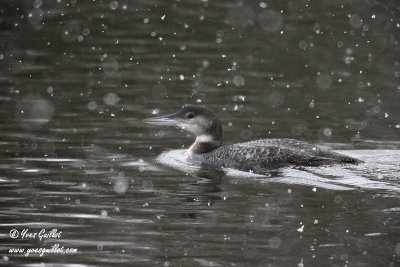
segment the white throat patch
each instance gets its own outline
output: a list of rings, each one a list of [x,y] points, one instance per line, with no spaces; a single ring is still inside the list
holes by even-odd
[[[201,136],[197,136],[195,142],[203,143],[206,142],[212,142],[214,140],[212,136],[210,135],[199,135]]]

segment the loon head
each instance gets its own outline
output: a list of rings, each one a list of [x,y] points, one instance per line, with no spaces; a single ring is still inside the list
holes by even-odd
[[[194,154],[199,153],[205,153],[213,150],[221,146],[222,140],[222,133],[223,133],[221,124],[217,116],[211,111],[204,106],[194,105],[184,105],[179,111],[173,114],[144,120],[145,123],[156,125],[171,126],[175,126],[196,135],[196,140],[193,145],[189,149],[189,157]]]

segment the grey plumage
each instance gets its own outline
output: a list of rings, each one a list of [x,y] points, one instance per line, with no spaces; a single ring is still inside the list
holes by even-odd
[[[196,155],[193,159],[205,164],[216,166],[232,168],[244,171],[251,171],[257,173],[263,173],[269,170],[290,165],[299,166],[316,166],[343,163],[351,163],[356,164],[360,162],[353,158],[304,142],[291,139],[262,139],[254,141],[224,146],[210,152]]]

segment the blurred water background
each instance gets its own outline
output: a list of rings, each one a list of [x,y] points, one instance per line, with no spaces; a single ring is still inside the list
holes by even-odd
[[[97,265],[126,264],[144,266],[392,266],[399,264],[400,248],[400,183],[400,47],[400,5],[398,1],[346,0],[232,1],[182,0],[178,1],[144,0],[127,1],[31,0],[3,1],[0,6],[0,262],[5,265],[65,264],[74,263]],[[363,166],[316,170],[284,170],[263,178],[227,176],[217,170],[182,170],[163,166],[154,160],[159,154],[169,149],[189,147],[191,139],[188,135],[175,129],[150,127],[141,123],[142,118],[174,112],[185,103],[204,104],[217,113],[224,124],[224,144],[263,138],[284,137],[299,139],[343,150],[366,161]],[[44,241],[13,239],[8,235],[11,229],[55,229],[63,230],[62,238]],[[50,247],[55,243],[79,249],[79,254],[20,255],[8,253],[10,248]]]

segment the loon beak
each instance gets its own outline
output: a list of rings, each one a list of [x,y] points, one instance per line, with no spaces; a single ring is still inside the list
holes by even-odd
[[[144,123],[161,126],[176,126],[179,122],[172,118],[177,114],[173,114],[169,115],[146,119],[143,120]]]

